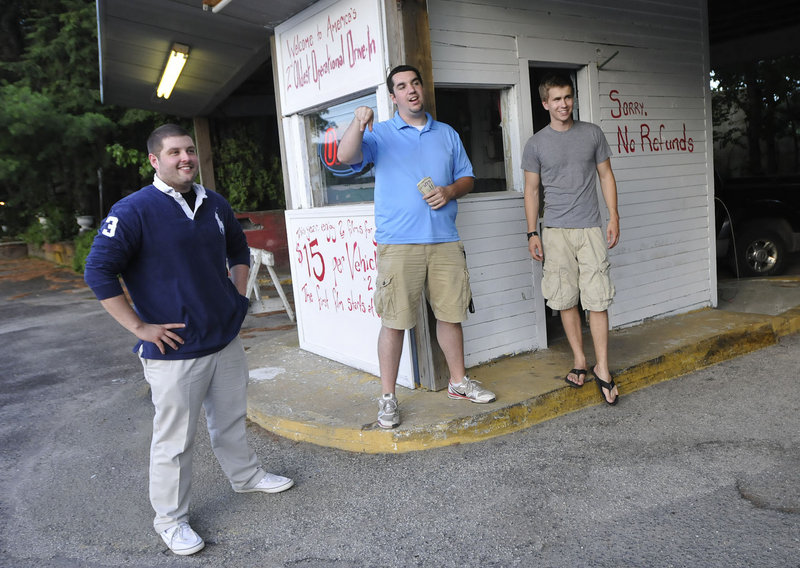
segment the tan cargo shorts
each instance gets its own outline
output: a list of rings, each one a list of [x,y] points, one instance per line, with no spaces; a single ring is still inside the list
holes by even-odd
[[[393,329],[410,329],[416,326],[419,305],[423,289],[437,320],[452,323],[465,322],[471,295],[468,273],[463,245],[460,241],[436,244],[378,245],[378,273],[376,290],[374,296],[376,311],[381,317],[383,326]]]
[[[612,302],[615,292],[610,276],[610,268],[607,245],[602,229],[597,227],[579,229],[549,228],[543,228],[542,241],[545,257],[543,269],[542,291],[549,308],[559,311],[574,307],[580,302],[584,309],[599,312],[607,310]]]

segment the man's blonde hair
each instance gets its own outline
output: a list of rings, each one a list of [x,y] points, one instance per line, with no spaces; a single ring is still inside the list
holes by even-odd
[[[548,101],[549,89],[556,87],[570,87],[574,95],[574,86],[570,77],[564,74],[558,73],[553,73],[545,76],[541,81],[538,87],[540,98],[543,103]]]

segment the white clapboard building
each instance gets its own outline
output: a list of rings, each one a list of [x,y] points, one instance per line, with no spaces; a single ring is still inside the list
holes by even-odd
[[[528,256],[522,194],[521,152],[527,139],[547,121],[534,85],[551,68],[571,73],[577,86],[576,116],[601,126],[614,153],[612,164],[618,182],[621,242],[612,252],[612,275],[618,293],[609,314],[612,327],[630,326],[643,321],[716,305],[712,146],[706,1],[700,0],[595,2],[539,0],[427,0],[427,8],[404,12],[391,0],[319,1],[275,28],[273,59],[279,83],[279,104],[292,209],[287,215],[301,346],[371,372],[378,372],[373,342],[380,321],[371,311],[370,265],[354,272],[352,251],[372,257],[370,234],[348,232],[348,227],[371,227],[370,176],[351,177],[333,160],[335,145],[359,104],[374,106],[378,120],[388,119],[393,112],[384,81],[387,70],[400,63],[415,63],[433,79],[437,118],[453,125],[460,133],[476,169],[476,191],[459,201],[458,227],[466,248],[476,311],[464,326],[467,366],[548,346],[547,316],[540,290],[541,267]],[[420,352],[406,354],[401,381],[410,386],[425,354],[423,341]]]

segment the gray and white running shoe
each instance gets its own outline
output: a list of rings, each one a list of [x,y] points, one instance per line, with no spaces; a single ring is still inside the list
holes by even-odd
[[[465,376],[460,384],[456,385],[449,383],[448,388],[448,397],[452,399],[465,399],[477,403],[488,403],[493,402],[497,399],[494,393],[481,387],[479,381],[474,381]]]
[[[382,428],[387,429],[396,428],[400,423],[400,413],[398,407],[398,402],[396,397],[393,393],[388,393],[383,395],[378,401],[379,408],[378,415],[378,425]]]

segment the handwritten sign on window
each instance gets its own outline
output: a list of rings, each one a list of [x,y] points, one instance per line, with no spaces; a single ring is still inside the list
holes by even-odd
[[[367,218],[345,217],[330,221],[323,220],[303,223],[294,228],[293,260],[298,268],[297,278],[301,295],[294,300],[309,305],[317,311],[344,314],[356,312],[363,315],[376,317],[373,300],[377,270],[377,246],[374,240],[374,226],[372,220]]]
[[[378,85],[384,81],[384,47],[379,0],[341,0],[336,2],[319,2],[277,27],[275,33],[281,105],[284,115],[289,115]]]
[[[286,216],[295,306],[298,317],[298,333],[301,347],[356,368],[379,375],[376,346],[382,322],[375,309],[374,298],[377,276],[377,245],[375,241],[374,214],[372,204],[355,206],[318,208],[309,210],[286,211]],[[397,384],[413,387],[413,369],[406,337]]]

